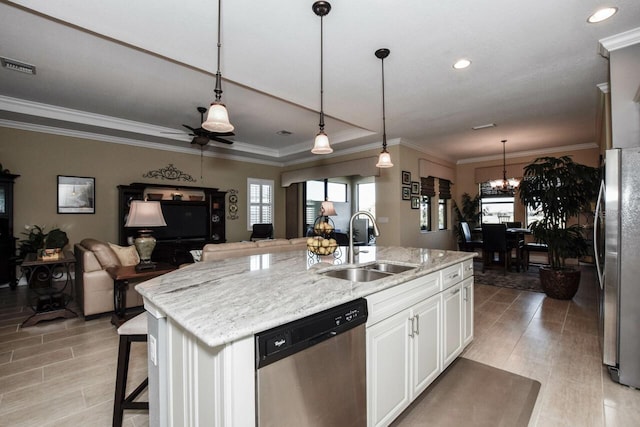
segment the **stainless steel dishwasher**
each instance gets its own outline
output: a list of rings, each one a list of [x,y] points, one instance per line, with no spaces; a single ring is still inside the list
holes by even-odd
[[[352,427],[366,426],[366,384],[365,323],[367,319],[367,305],[365,299],[359,299],[281,326],[256,334],[256,379],[257,425],[261,427],[300,427],[304,426],[325,427],[348,426]]]

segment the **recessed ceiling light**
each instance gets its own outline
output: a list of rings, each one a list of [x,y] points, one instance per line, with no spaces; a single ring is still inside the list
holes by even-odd
[[[488,128],[492,128],[498,126],[494,123],[489,123],[487,124],[479,125],[472,127],[472,130],[479,130]]]
[[[457,61],[453,66],[454,69],[463,69],[468,67],[471,65],[471,61],[467,59],[461,59]]]
[[[587,22],[592,23],[598,23],[603,21],[611,17],[618,11],[618,7],[607,7],[598,10],[590,16],[587,20]]]

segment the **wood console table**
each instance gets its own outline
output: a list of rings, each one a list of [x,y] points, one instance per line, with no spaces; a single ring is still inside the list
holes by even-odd
[[[42,320],[48,320],[61,317],[68,318],[77,317],[77,313],[69,309],[68,304],[72,301],[73,289],[73,281],[71,273],[76,263],[74,255],[70,252],[64,252],[61,258],[53,260],[39,260],[35,253],[27,254],[21,266],[28,283],[28,300],[34,313],[22,323],[23,327],[31,326]]]
[[[109,267],[106,270],[112,278],[114,282],[114,315],[112,316],[111,323],[118,327],[127,320],[126,311],[126,291],[130,281],[138,282],[156,277],[172,271],[177,268],[173,265],[165,263],[156,263],[156,268],[137,272],[134,266]]]

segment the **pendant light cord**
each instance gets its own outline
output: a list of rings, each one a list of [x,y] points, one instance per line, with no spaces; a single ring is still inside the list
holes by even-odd
[[[320,120],[319,125],[320,131],[324,131],[324,127],[325,125],[324,121],[323,102],[323,17],[321,14],[321,35],[320,46],[321,56],[320,60],[321,64],[321,85],[320,89],[321,101]]]
[[[218,17],[217,40],[217,63],[216,82],[214,91],[215,93],[215,101],[218,102],[220,101],[222,93],[221,84],[220,61],[221,41],[221,0],[218,0]]]
[[[386,137],[386,128],[385,105],[385,89],[384,66],[384,58],[381,58],[382,66],[382,110],[383,116],[382,114],[383,124],[383,151],[386,151],[387,144]]]

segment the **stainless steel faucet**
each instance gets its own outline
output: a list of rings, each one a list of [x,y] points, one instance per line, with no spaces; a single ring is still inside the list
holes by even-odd
[[[349,249],[348,260],[349,264],[353,264],[354,262],[353,230],[354,230],[353,222],[356,217],[362,214],[368,216],[371,220],[373,225],[374,233],[377,238],[380,235],[378,227],[375,219],[371,213],[367,211],[358,211],[352,215],[349,222]]]

